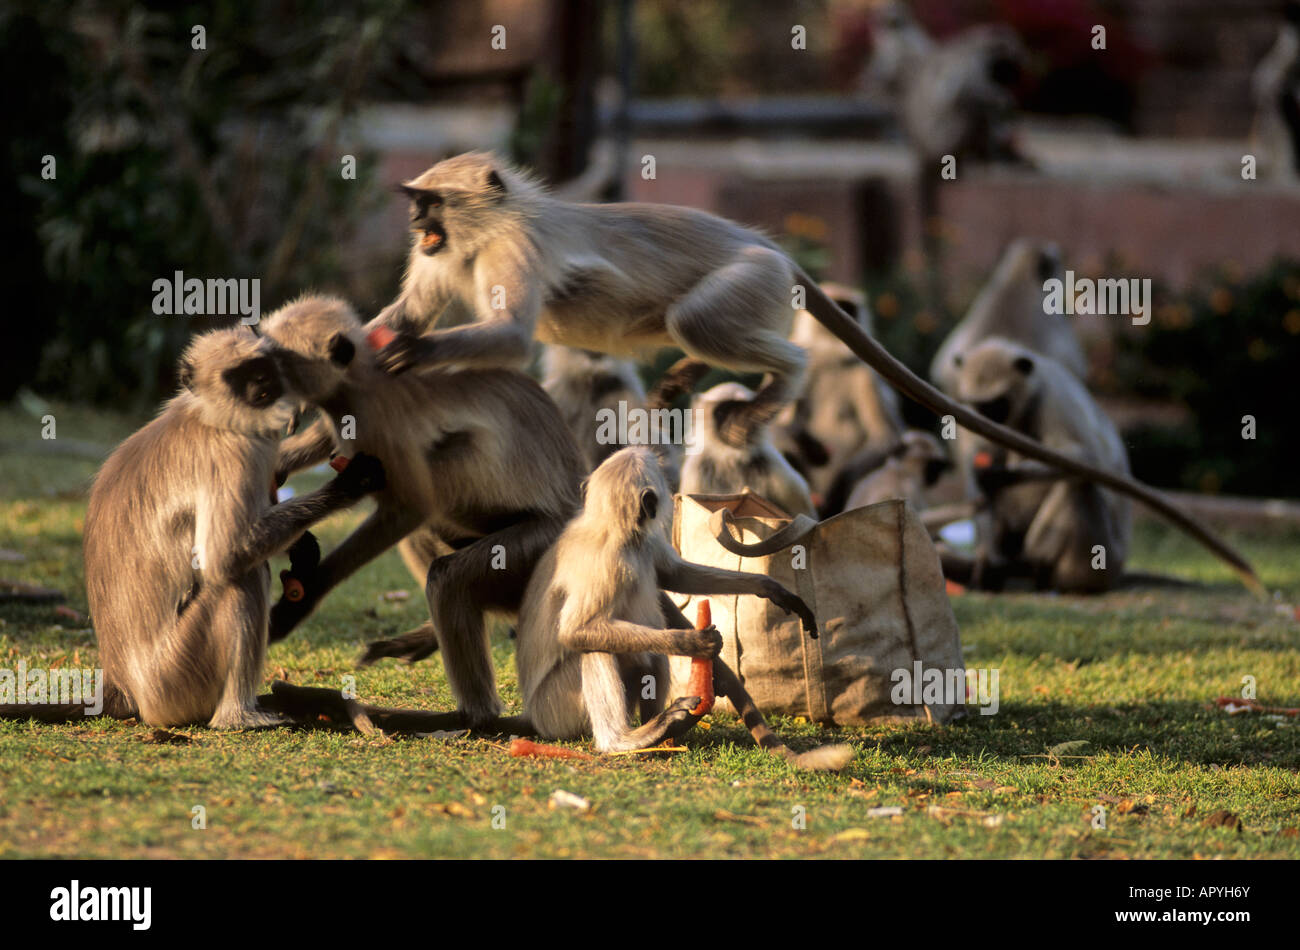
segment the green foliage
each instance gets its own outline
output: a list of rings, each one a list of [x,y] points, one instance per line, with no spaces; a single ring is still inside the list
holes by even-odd
[[[181,270],[189,277],[260,278],[263,309],[307,286],[327,288],[338,279],[340,240],[372,195],[368,156],[357,155],[357,180],[342,179],[337,135],[373,62],[384,55],[384,26],[402,9],[401,2],[365,3],[339,9],[325,0],[307,0],[270,17],[263,6],[232,2],[182,5],[88,1],[69,4],[22,3],[6,7],[0,27],[0,57],[10,89],[36,84],[48,106],[12,135],[9,145],[27,229],[39,240],[40,275],[27,316],[50,330],[39,361],[29,354],[24,378],[43,391],[86,399],[150,402],[169,381],[175,354],[194,327],[184,317],[154,316],[152,282]],[[57,179],[44,181],[39,173],[43,154],[56,155]],[[204,27],[206,49],[193,49],[193,28]]]
[[[1121,337],[1117,371],[1123,384],[1148,397],[1185,403],[1193,421],[1173,430],[1160,431],[1148,426],[1134,434],[1133,466],[1158,482],[1198,490],[1250,495],[1291,496],[1296,492],[1290,461],[1300,440],[1300,418],[1292,408],[1296,369],[1300,366],[1300,262],[1277,262],[1261,273],[1244,280],[1224,268],[1183,297],[1158,308],[1151,324]],[[1243,416],[1256,418],[1255,440],[1243,440]]]
[[[509,149],[511,161],[526,165],[530,165],[536,162],[548,135],[551,131],[558,116],[563,96],[563,90],[560,84],[539,71],[534,71],[529,77],[522,106],[510,140]]]

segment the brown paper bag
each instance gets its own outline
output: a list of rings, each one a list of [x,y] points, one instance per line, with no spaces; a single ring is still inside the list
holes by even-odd
[[[799,620],[761,598],[745,595],[709,595],[713,620],[723,638],[722,658],[734,669],[764,713],[804,716],[812,721],[845,725],[889,718],[924,718],[941,723],[949,721],[965,702],[965,676],[958,631],[934,546],[914,511],[899,499],[849,511],[819,523],[803,515],[793,518],[759,496],[746,492],[727,495],[678,495],[675,500],[673,543],[684,559],[710,566],[767,574],[801,596],[816,614],[820,636],[813,640],[802,631]],[[673,666],[674,695],[680,695],[689,674],[690,659],[674,657]],[[940,670],[949,689],[923,692],[918,673]],[[673,596],[691,618],[695,599]],[[938,675],[932,672],[924,678],[933,685]],[[718,707],[735,712],[720,698]]]

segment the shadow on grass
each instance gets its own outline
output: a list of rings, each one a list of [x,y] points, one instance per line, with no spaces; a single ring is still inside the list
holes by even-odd
[[[996,758],[1013,763],[1051,762],[1047,752],[1061,743],[1083,740],[1089,745],[1070,754],[1083,756],[1122,755],[1142,750],[1180,762],[1201,765],[1261,765],[1293,769],[1300,768],[1300,721],[1273,722],[1258,714],[1230,716],[1208,702],[1160,701],[1079,707],[1054,702],[1004,703],[996,715],[971,717],[946,726],[910,725],[817,730],[804,726],[791,727],[779,720],[773,725],[792,748],[801,750],[830,741],[848,741],[902,757]],[[688,742],[705,746],[728,742],[742,745],[750,741],[742,726],[725,719],[705,736],[695,732]],[[1085,758],[1058,758],[1062,766],[1087,762]]]

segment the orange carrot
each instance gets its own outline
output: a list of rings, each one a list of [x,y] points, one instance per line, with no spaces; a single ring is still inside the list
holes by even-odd
[[[982,469],[991,467],[993,463],[992,455],[987,451],[979,451],[974,455],[973,462],[974,467]]]
[[[350,461],[348,457],[340,455],[336,455],[328,462],[331,468],[340,473],[345,470]]]
[[[692,714],[700,718],[709,713],[715,702],[712,659],[693,658],[691,665],[691,669],[686,692],[687,696],[699,696],[701,701]],[[710,603],[707,599],[699,602],[697,609],[697,629],[705,629],[712,625]]]
[[[379,350],[386,346],[396,337],[396,332],[385,326],[379,326],[367,333],[367,341],[373,350]]]
[[[551,745],[539,744],[524,738],[516,738],[511,741],[509,748],[509,755],[513,757],[524,757],[529,756],[571,759],[590,759],[594,757],[579,751]]]

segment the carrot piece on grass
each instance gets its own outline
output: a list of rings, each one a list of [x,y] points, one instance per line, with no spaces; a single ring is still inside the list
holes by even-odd
[[[553,745],[538,744],[524,738],[516,738],[511,741],[509,748],[509,754],[513,757],[523,757],[527,756],[576,759],[590,759],[594,757],[582,752]]]

